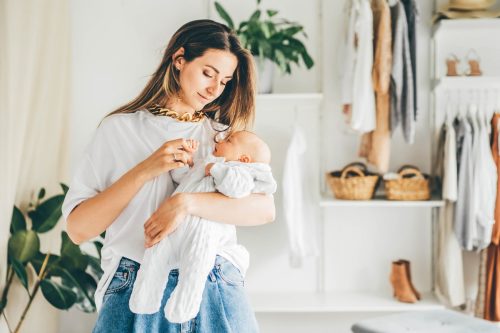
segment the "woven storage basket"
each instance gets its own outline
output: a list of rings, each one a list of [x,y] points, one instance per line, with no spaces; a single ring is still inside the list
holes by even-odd
[[[345,167],[342,171],[338,171],[327,173],[326,176],[327,181],[336,199],[355,200],[368,200],[372,198],[380,177],[378,175],[370,174],[366,171],[366,166],[360,163],[354,163]],[[356,176],[349,177],[349,174]]]
[[[419,169],[415,167],[407,167],[400,168],[398,179],[384,180],[386,196],[388,200],[401,200],[405,201],[412,200],[426,200],[430,199],[430,194],[429,177],[421,173]],[[415,176],[410,178],[405,178],[406,174]]]

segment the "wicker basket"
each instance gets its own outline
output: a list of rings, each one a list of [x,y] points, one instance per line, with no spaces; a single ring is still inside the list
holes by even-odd
[[[368,200],[372,198],[380,178],[378,175],[368,173],[365,166],[360,163],[354,163],[345,167],[342,171],[338,171],[327,173],[326,176],[327,181],[336,199],[355,200]]]
[[[398,171],[399,177],[398,179],[384,180],[386,196],[388,200],[401,200],[405,201],[412,200],[426,200],[430,199],[430,194],[429,177],[421,173],[417,167],[405,166]],[[410,178],[404,178],[408,175],[414,176]]]

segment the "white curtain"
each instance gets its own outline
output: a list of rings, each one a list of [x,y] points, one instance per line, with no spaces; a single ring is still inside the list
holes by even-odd
[[[12,208],[14,203],[24,209],[40,187],[46,187],[48,197],[61,192],[59,182],[67,183],[67,126],[70,107],[70,41],[69,0],[0,0],[0,198],[0,290],[5,280],[7,245]],[[39,294],[31,307],[20,332],[57,332],[58,312]],[[19,316],[27,301],[26,292],[17,284],[9,292],[7,316],[11,326],[15,326]],[[59,252],[60,228],[41,237],[42,251]],[[0,320],[0,333],[8,332],[3,316]]]

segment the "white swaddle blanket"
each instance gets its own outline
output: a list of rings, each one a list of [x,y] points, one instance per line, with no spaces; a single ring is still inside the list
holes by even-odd
[[[206,220],[196,216],[189,216],[174,232],[146,251],[134,285],[129,304],[131,311],[135,313],[146,314],[156,313],[160,308],[164,290],[167,284],[170,267],[179,266],[179,274],[178,283],[167,302],[164,310],[166,318],[173,323],[183,323],[195,317],[199,310],[207,277],[215,262],[216,255],[220,249],[221,245],[227,243],[226,239],[235,239],[235,226]],[[185,192],[213,192],[217,191],[229,197],[240,198],[253,193],[273,194],[277,187],[269,165],[261,163],[224,162],[224,158],[210,156],[203,160],[195,161],[194,165],[185,175],[174,193]],[[205,166],[209,163],[215,163],[211,169],[211,176],[205,176]]]

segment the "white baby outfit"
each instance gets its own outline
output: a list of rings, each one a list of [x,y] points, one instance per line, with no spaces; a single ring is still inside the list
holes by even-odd
[[[213,138],[217,133],[216,129],[221,130],[222,125],[208,119],[201,122],[180,122],[169,117],[155,116],[144,109],[133,113],[111,115],[104,119],[93,135],[73,173],[68,192],[62,206],[62,214],[65,221],[73,209],[82,202],[93,197],[110,186],[126,173],[147,158],[165,142],[180,138],[190,138],[200,141],[200,145],[194,156],[195,160],[211,155],[215,144]],[[95,299],[97,310],[100,310],[105,293],[123,256],[141,264],[145,251],[144,224],[158,208],[176,189],[169,172],[160,175],[145,183],[130,202],[107,229],[101,255],[101,267],[104,272],[96,288]],[[248,264],[248,254],[244,247],[238,244],[234,225],[227,225],[226,229],[233,229],[232,235],[225,238],[218,248],[217,254],[228,260],[245,275]],[[179,256],[171,256],[169,270],[179,267]],[[179,244],[170,244],[175,254],[178,250]],[[94,221],[86,221],[90,224]]]
[[[235,238],[235,226],[226,224],[209,221],[196,216],[188,216],[186,220],[171,234],[146,251],[134,285],[129,305],[132,312],[143,314],[149,314],[156,313],[160,307],[164,290],[167,284],[169,271],[168,267],[172,265],[172,261],[179,257],[179,274],[178,283],[167,302],[164,310],[166,319],[174,323],[183,323],[195,317],[199,310],[207,277],[214,265],[216,254],[221,252],[220,246]],[[276,190],[276,183],[272,175],[270,165],[260,163],[224,162],[224,158],[209,156],[203,160],[196,161],[192,169],[183,176],[175,192],[213,192],[217,191],[229,197],[240,198],[253,193],[273,194]],[[205,176],[205,166],[209,163],[215,163],[211,169],[211,176]],[[178,181],[177,177],[182,177],[178,169],[173,174],[174,181]]]

